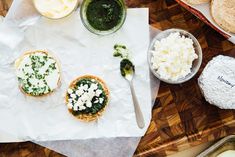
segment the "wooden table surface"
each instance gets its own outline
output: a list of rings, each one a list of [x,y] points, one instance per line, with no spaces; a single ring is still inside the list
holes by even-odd
[[[208,61],[214,56],[218,54],[223,54],[235,56],[235,46],[218,33],[183,8],[173,0],[126,0],[127,5],[130,7],[148,7],[150,12],[150,24],[156,28],[163,30],[170,28],[179,28],[184,29],[192,33],[199,41],[203,49],[203,62],[202,67],[196,77],[187,83],[179,85],[168,85],[164,83],[161,84],[159,93],[152,113],[153,115],[152,121],[146,134],[142,139],[136,151],[135,156],[142,156],[155,157],[168,155],[208,141],[214,140],[235,132],[235,111],[229,110],[221,110],[211,105],[207,104],[201,95],[197,85],[197,78]],[[22,143],[18,143],[0,144],[0,156],[5,157],[28,157],[58,157],[62,155],[30,142],[24,142]],[[11,4],[12,0],[0,0],[0,14],[5,16]]]

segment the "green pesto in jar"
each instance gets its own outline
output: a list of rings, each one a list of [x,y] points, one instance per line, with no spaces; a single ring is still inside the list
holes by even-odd
[[[124,13],[123,12],[123,7],[120,1],[118,0],[93,0],[88,4],[86,13],[87,19],[89,23],[94,29],[102,31],[106,31],[111,29],[120,24],[121,21]]]

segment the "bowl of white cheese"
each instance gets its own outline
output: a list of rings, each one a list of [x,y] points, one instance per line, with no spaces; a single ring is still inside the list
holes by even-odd
[[[198,71],[201,65],[202,61],[202,50],[200,45],[196,38],[190,33],[184,30],[178,29],[169,29],[164,31],[163,31],[156,35],[152,41],[149,47],[148,54],[148,61],[151,72],[159,79],[164,82],[172,84],[179,84],[187,81],[191,79]]]

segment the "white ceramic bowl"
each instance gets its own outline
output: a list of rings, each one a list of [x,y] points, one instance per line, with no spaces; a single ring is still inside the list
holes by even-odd
[[[79,4],[79,0],[76,0],[76,5],[75,3],[74,8],[72,8],[70,12],[69,12],[63,16],[59,17],[54,17],[48,16],[41,12],[40,8],[39,10],[38,8],[35,0],[33,0],[33,3],[35,8],[38,12],[40,14],[45,17],[49,19],[56,20],[64,18],[70,15],[78,8]]]
[[[191,79],[198,71],[201,65],[202,61],[202,50],[200,45],[197,39],[190,33],[184,30],[180,29],[169,29],[164,31],[163,31],[156,35],[152,41],[149,47],[148,54],[148,61],[151,72],[160,80],[167,83],[172,84],[178,84],[183,83]],[[198,58],[193,61],[193,64],[191,69],[191,73],[190,73],[184,77],[179,79],[176,81],[171,80],[169,79],[165,79],[161,77],[153,67],[151,61],[152,56],[152,52],[154,49],[154,45],[156,41],[156,40],[160,40],[164,38],[165,38],[171,34],[169,33],[176,33],[174,32],[179,32],[180,34],[193,40],[193,45],[195,49],[195,53],[198,55]]]

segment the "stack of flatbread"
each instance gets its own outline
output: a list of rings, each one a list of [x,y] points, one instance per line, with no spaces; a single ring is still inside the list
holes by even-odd
[[[192,5],[196,5],[206,3],[210,3],[210,5],[211,15],[214,20],[220,27],[226,31],[231,33],[235,33],[235,0],[181,0],[187,3]]]

